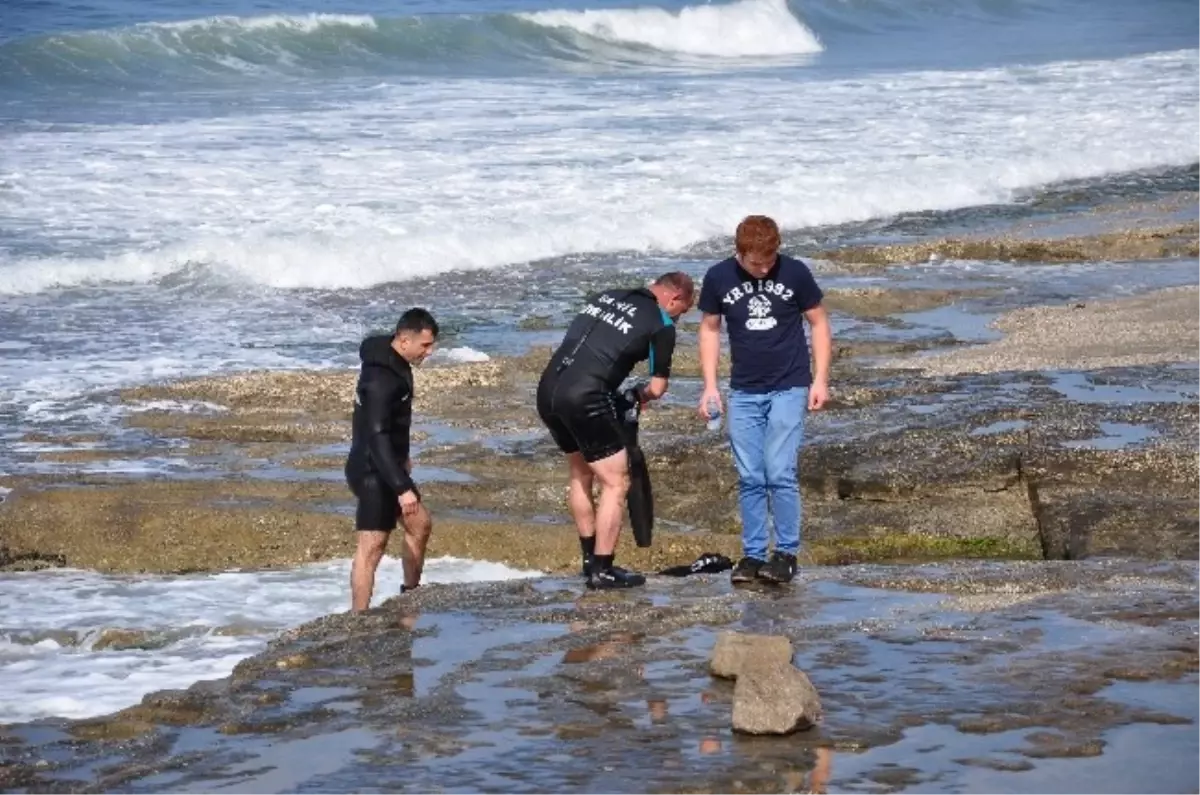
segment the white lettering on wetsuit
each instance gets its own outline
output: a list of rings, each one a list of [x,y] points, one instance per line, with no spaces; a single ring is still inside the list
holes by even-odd
[[[612,311],[607,311],[602,307],[594,304],[584,307],[583,313],[595,318],[617,329],[623,334],[627,335],[633,327],[630,321],[625,317],[633,317],[636,312],[636,306],[630,303],[616,300],[610,295],[602,295],[596,300],[601,304],[612,307]]]

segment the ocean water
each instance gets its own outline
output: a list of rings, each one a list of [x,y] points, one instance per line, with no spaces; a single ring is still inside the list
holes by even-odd
[[[6,0],[0,14],[0,474],[20,474],[24,433],[93,433],[110,426],[118,413],[89,396],[121,385],[240,369],[354,365],[358,340],[416,302],[431,307],[445,324],[448,359],[505,354],[515,322],[530,316],[563,317],[586,287],[675,267],[696,273],[727,252],[736,221],[751,211],[774,215],[795,247],[979,225],[1116,199],[1146,199],[1196,187],[1200,118],[1200,13],[1194,0],[742,0],[708,3],[601,0],[346,0],[337,4],[270,0]],[[343,574],[302,570],[285,583],[244,573],[219,605],[198,597],[216,580],[132,584],[58,573],[0,578],[0,670],[10,692],[36,695],[0,699],[0,721],[54,714],[78,716],[121,707],[148,691],[223,672],[282,624],[341,607]],[[235,620],[248,593],[290,587],[278,613],[248,636],[187,632],[158,652],[92,651],[88,631],[109,625],[164,632],[166,625],[209,627]],[[175,588],[183,593],[168,622],[145,607]],[[67,601],[30,614],[21,593],[48,593]],[[97,593],[124,594],[104,616],[83,609]],[[331,576],[320,600],[304,594]]]
[[[227,677],[240,660],[262,651],[275,633],[328,614],[348,609],[349,561],[333,561],[273,572],[225,572],[208,575],[166,576],[108,576],[80,570],[59,570],[0,576],[0,680],[0,724],[54,716],[82,718],[110,713],[139,702],[143,695],[159,690],[186,687],[195,681]],[[494,563],[441,556],[427,561],[423,579],[429,584],[517,579],[540,574]],[[399,559],[385,556],[377,575],[374,605],[398,592],[404,577]],[[39,598],[28,598],[33,589]]]
[[[750,211],[773,214],[796,241],[861,234],[908,214],[1002,213],[1054,202],[1056,189],[1100,197],[1194,185],[1198,148],[1198,10],[1191,0],[745,0],[699,4],[642,4],[612,0],[347,0],[341,3],[9,0],[0,25],[0,427],[87,431],[103,419],[81,396],[118,385],[240,368],[351,365],[360,335],[387,325],[417,299],[445,319],[451,344],[494,355],[514,317],[564,312],[587,280],[670,267],[699,270],[725,252],[735,222]]]

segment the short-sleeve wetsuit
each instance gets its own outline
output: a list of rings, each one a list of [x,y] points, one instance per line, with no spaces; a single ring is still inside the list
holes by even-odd
[[[549,361],[538,384],[537,411],[562,453],[581,452],[587,462],[593,462],[611,456],[625,447],[624,438],[616,406],[615,393],[637,363],[647,359],[651,376],[669,378],[676,337],[675,325],[649,289],[611,289],[591,296],[570,325],[562,342]]]

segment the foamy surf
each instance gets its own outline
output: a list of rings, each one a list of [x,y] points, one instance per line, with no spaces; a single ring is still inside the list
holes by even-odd
[[[187,20],[141,23],[119,28],[65,32],[55,35],[0,42],[0,86],[93,84],[155,87],[174,81],[183,84],[220,84],[243,79],[343,74],[441,72],[450,64],[471,70],[481,60],[495,64],[519,64],[530,70],[555,72],[566,64],[575,67],[588,63],[601,70],[671,65],[672,56],[702,56],[719,59],[814,54],[823,49],[815,34],[788,10],[785,0],[737,0],[729,5],[689,5],[676,12],[652,7],[598,10],[549,10],[526,13],[442,14],[419,16],[317,13],[244,16],[220,15]]]
[[[467,346],[445,348],[437,350],[431,358],[431,361],[460,364],[467,363],[477,363],[489,361],[491,357],[486,353]]]
[[[785,0],[738,0],[734,3],[686,6],[676,12],[650,6],[631,9],[574,10],[551,10],[517,15],[519,17],[544,26],[568,29],[613,43],[643,45],[660,51],[719,57],[738,57],[800,55],[822,52],[823,48],[816,35],[790,12]]]
[[[323,615],[347,610],[349,560],[340,560],[280,571],[223,573],[197,576],[108,576],[74,569],[0,575],[0,724],[55,716],[81,718],[110,713],[138,702],[145,695],[156,690],[186,687],[198,680],[226,677],[240,661],[260,651],[275,633]],[[423,581],[433,583],[495,581],[539,576],[540,572],[514,569],[499,563],[446,557],[428,560]],[[378,572],[374,605],[399,592],[403,572],[398,558],[385,557]],[[110,630],[133,630],[132,642],[150,648],[122,648]]]
[[[300,118],[272,113],[140,127],[120,126],[16,135],[7,139],[8,180],[21,198],[7,209],[13,225],[65,250],[57,256],[14,257],[0,266],[0,294],[17,295],[88,284],[143,283],[190,275],[284,290],[357,288],[582,254],[671,253],[727,234],[746,211],[766,212],[793,229],[1012,201],[1024,191],[1051,183],[1196,161],[1197,53],[1193,50],[1116,60],[894,75],[883,81],[829,80],[805,84],[803,109],[793,82],[714,78],[664,94],[657,86],[457,81],[395,87]],[[108,256],[74,256],[83,235],[94,248],[121,248]],[[559,107],[586,107],[564,124]],[[75,218],[89,219],[85,233],[72,224]]]

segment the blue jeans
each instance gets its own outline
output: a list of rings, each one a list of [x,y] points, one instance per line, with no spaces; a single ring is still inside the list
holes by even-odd
[[[774,520],[776,550],[796,555],[800,547],[801,502],[797,477],[798,455],[802,439],[808,396],[807,387],[798,387],[760,394],[732,391],[728,403],[728,429],[735,463],[739,478],[739,502],[742,524],[743,555],[766,561],[770,536],[768,526],[768,497]]]

